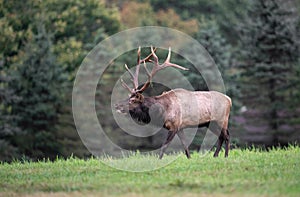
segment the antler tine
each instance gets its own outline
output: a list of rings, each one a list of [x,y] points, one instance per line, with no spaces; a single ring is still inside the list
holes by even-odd
[[[152,45],[151,48],[151,53],[154,58],[154,61],[157,66],[159,64],[157,55],[155,54],[155,50],[154,52]]]
[[[149,86],[149,85],[153,76],[156,72],[156,70],[155,72],[157,66],[159,66],[158,58],[156,54],[155,53],[155,52],[157,48],[152,49],[154,48],[151,45],[151,54],[150,54],[145,58],[142,60],[144,63],[144,67],[148,76],[148,79],[144,85],[137,91],[142,92]],[[151,73],[149,71],[146,66],[146,61],[150,62],[154,62],[155,65],[152,70]],[[152,57],[155,59],[153,60],[149,59]]]
[[[137,89],[138,87],[138,78],[140,66],[139,63],[136,67],[136,70],[135,75],[132,80],[134,85],[134,89]]]
[[[138,78],[140,66],[141,60],[140,61],[141,51],[141,47],[139,46],[137,53],[137,61],[136,70],[134,74],[131,71],[128,67],[126,63],[125,66],[125,67],[129,74],[130,74],[134,89],[132,90],[121,78],[122,86],[128,90],[130,91],[128,92],[134,93],[134,90],[137,90],[138,86]],[[148,59],[151,57],[147,57]]]
[[[165,61],[162,66],[162,68],[169,67],[174,67],[184,70],[189,70],[189,69],[178,65],[173,63],[170,63],[171,51],[171,47],[169,47],[169,50],[168,55]]]
[[[154,67],[152,69],[151,74],[149,71],[146,66],[145,61],[144,63],[144,67],[148,76],[148,79],[144,85],[137,91],[142,92],[149,86],[152,79],[156,72],[160,70],[161,69],[159,63],[157,55],[155,54],[156,48],[154,50],[152,46],[151,47],[151,54],[147,56],[150,57],[148,58],[152,57],[155,59],[153,60],[149,59],[149,61],[154,63]]]
[[[134,85],[134,89],[137,90],[138,88],[138,77],[140,68],[140,64],[143,63],[144,63],[144,66],[146,66],[145,62],[150,62],[151,60],[150,58],[152,57],[154,53],[149,54],[147,57],[141,60],[140,58],[141,54],[141,47],[139,47],[138,52],[137,51],[138,55],[136,69],[135,75],[134,76],[131,72],[132,80]],[[154,51],[156,51],[157,48],[155,48],[153,49],[151,45],[151,50]],[[149,72],[147,69],[147,73],[149,77]]]
[[[141,60],[140,58],[141,54],[141,47],[138,48],[137,56],[138,54],[136,69],[135,74],[132,73],[126,64],[125,65],[126,70],[128,71],[132,79],[131,80],[133,84],[134,88],[132,89],[121,79],[122,86],[127,89],[131,93],[139,92],[143,92],[149,85],[153,77],[158,71],[163,69],[167,67],[173,67],[178,68],[184,70],[188,70],[188,69],[178,65],[170,62],[171,54],[171,47],[169,47],[169,50],[168,55],[164,63],[159,65],[159,61],[157,56],[155,52],[157,48],[153,48],[151,45],[151,54],[150,54],[145,58]],[[138,77],[141,63],[144,63],[144,65],[148,78],[146,82],[143,86],[142,88],[138,89]],[[146,66],[146,62],[153,62],[154,64],[153,68],[152,69],[150,73]],[[153,59],[149,58],[153,57]]]
[[[139,61],[141,62],[137,63],[140,64],[144,62],[152,62],[152,60],[150,59],[153,55],[152,51],[147,57]],[[155,52],[157,49],[158,48],[154,48],[153,51]],[[151,47],[152,47],[152,46],[151,45]]]
[[[121,81],[121,85],[131,93],[133,93],[133,90],[124,82],[122,78],[119,80]]]
[[[134,78],[134,75],[133,74],[128,67],[126,63],[125,66],[126,69],[129,73],[132,78]]]
[[[128,70],[130,74],[132,79],[131,80],[133,84],[134,88],[135,91],[138,87],[138,80],[140,65],[141,48],[140,45],[137,52],[137,53],[137,63],[136,68],[135,75],[132,74],[129,70],[130,69],[126,69]]]
[[[126,69],[129,73],[132,79],[131,80],[133,84],[134,88],[138,88],[136,86],[136,82],[134,81],[138,81],[136,79],[136,77],[130,70],[127,65],[126,63],[125,66]]]
[[[146,62],[145,64],[146,61],[150,62],[154,62],[155,66],[155,67],[159,64],[157,54],[156,56],[155,52],[157,48],[152,49],[154,48],[151,46],[151,54],[149,54],[144,60],[143,58],[144,66],[144,67],[149,78],[151,78],[151,77],[153,74],[153,68],[151,72],[151,74],[149,71],[146,66]],[[154,60],[153,60],[149,58],[154,57]]]
[[[141,47],[139,46],[137,54],[138,54],[137,63],[138,66],[140,63],[141,49]]]
[[[141,56],[141,47],[139,46],[137,54],[138,55],[137,59],[137,63],[136,68],[135,75],[132,74],[128,68],[128,67],[126,68],[129,72],[132,78],[133,86],[134,84],[134,89],[137,90],[139,85],[138,84],[138,75],[139,77],[140,64],[144,62],[148,62],[152,60],[150,58],[154,55],[152,54],[156,55],[153,53],[149,54],[147,57],[141,60],[140,58]],[[157,48],[153,49],[153,48],[150,50],[155,51],[156,51]]]
[[[146,66],[146,64],[144,64],[144,66],[148,76],[148,80],[147,81],[143,86],[143,87],[138,90],[139,92],[143,92],[149,85],[153,77],[158,71],[163,69],[167,67],[173,67],[178,68],[184,70],[188,70],[188,69],[178,65],[170,62],[171,54],[171,47],[169,47],[169,50],[168,55],[164,63],[163,64],[159,64],[158,58],[156,54],[155,55],[155,51],[151,45],[151,54],[149,56],[151,55],[154,59],[155,60],[148,60],[155,64],[151,72],[151,74],[148,70]]]
[[[154,52],[151,46],[152,55],[154,58],[153,63],[154,61],[155,66],[153,68],[151,72],[151,77],[153,77],[158,71],[163,69],[167,67],[173,67],[178,68],[184,70],[188,70],[188,69],[178,65],[170,62],[171,54],[171,47],[169,47],[169,51],[166,59],[164,63],[163,64],[159,64],[158,58],[156,54]]]
[[[144,67],[149,78],[151,75],[148,69],[147,68],[145,61],[144,63]]]

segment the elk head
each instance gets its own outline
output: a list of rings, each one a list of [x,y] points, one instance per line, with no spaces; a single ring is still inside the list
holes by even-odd
[[[121,78],[121,83],[124,88],[128,90],[130,94],[128,99],[122,101],[115,105],[116,111],[120,113],[130,114],[132,118],[145,123],[149,123],[150,121],[149,108],[155,104],[155,99],[152,97],[144,97],[143,93],[149,86],[153,77],[158,71],[168,67],[173,67],[178,68],[184,70],[188,70],[188,69],[178,65],[170,62],[171,54],[171,48],[169,48],[168,55],[164,63],[160,64],[157,55],[155,54],[156,48],[154,49],[151,45],[151,52],[146,58],[142,59],[140,58],[141,54],[141,48],[139,47],[137,54],[137,63],[135,73],[131,72],[126,64],[125,65],[126,70],[128,71],[132,79],[131,80],[134,88],[130,88]],[[147,74],[148,78],[144,84],[139,86],[138,81],[138,77],[141,63],[143,64]],[[151,73],[148,69],[145,62],[150,62],[154,64],[153,69],[152,67]],[[162,112],[162,110],[156,107],[151,109],[155,111],[157,110]]]

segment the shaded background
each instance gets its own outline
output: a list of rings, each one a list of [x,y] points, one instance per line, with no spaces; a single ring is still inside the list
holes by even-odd
[[[299,142],[300,117],[300,64],[299,60],[300,22],[299,18],[300,4],[298,0],[256,0],[252,1],[234,0],[218,1],[200,0],[181,1],[169,0],[143,0],[125,1],[77,0],[73,1],[63,0],[29,0],[24,2],[16,0],[0,0],[0,160],[7,161],[14,159],[36,159],[74,156],[83,157],[90,155],[82,143],[77,133],[72,116],[71,101],[72,88],[76,72],[85,56],[97,43],[115,33],[128,28],[150,25],[165,26],[185,32],[200,42],[210,53],[222,74],[228,94],[233,100],[230,125],[233,146],[241,146],[258,145],[263,147],[282,146]],[[134,66],[136,57],[136,51],[130,51],[115,60],[106,71],[100,80],[96,97],[96,106],[99,120],[105,130],[119,143],[130,149],[146,150],[152,147],[159,147],[163,135],[149,138],[139,141],[134,140],[117,126],[112,116],[102,112],[111,107],[110,98],[113,85],[125,71],[123,64]],[[186,60],[174,53],[172,62],[191,68],[191,72],[184,73],[196,90],[207,90],[206,85],[202,78]],[[164,91],[164,87],[154,85],[146,94],[157,95]],[[197,149],[203,137],[199,131],[190,148]],[[165,57],[167,51],[159,50],[158,54],[161,60]],[[144,55],[150,52],[144,49]]]

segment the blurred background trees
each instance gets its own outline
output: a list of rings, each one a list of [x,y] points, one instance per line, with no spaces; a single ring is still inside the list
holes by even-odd
[[[24,2],[15,0],[0,0],[0,160],[10,160],[14,158],[38,159],[38,158],[75,155],[81,157],[89,155],[77,134],[72,115],[71,100],[72,88],[76,72],[85,56],[97,43],[111,35],[127,28],[149,25],[165,26],[185,32],[200,42],[212,56],[224,79],[228,95],[232,97],[234,106],[231,119],[233,142],[240,146],[248,144],[257,144],[267,146],[299,142],[299,130],[300,93],[299,32],[300,22],[299,17],[300,5],[298,1],[266,0],[243,1],[239,0],[216,1],[202,0],[179,1],[171,0],[137,0],[131,1],[109,0],[77,0],[73,1],[63,0],[29,0]],[[101,100],[101,95],[109,99],[112,86],[124,71],[123,64],[135,65],[135,52],[121,56],[113,63],[119,66],[109,69],[104,75],[96,105],[100,109],[111,104],[106,100]],[[187,77],[197,90],[205,90],[206,86],[200,75],[189,71]],[[112,132],[118,129],[112,117],[100,117],[105,124],[107,129]],[[181,64],[189,64],[185,60],[174,55],[174,59]],[[153,139],[147,139],[145,143],[153,144]]]
[[[264,143],[269,145],[286,144],[289,142],[289,137],[294,138],[294,132],[290,130],[290,125],[294,112],[297,107],[289,105],[295,98],[295,89],[291,87],[293,79],[297,79],[297,70],[299,59],[299,37],[297,36],[298,28],[295,23],[298,19],[295,20],[296,13],[289,9],[282,7],[278,1],[272,0],[256,0],[248,11],[248,18],[240,25],[239,30],[241,44],[240,57],[243,63],[241,64],[242,68],[241,78],[244,103],[251,107],[253,113],[259,113],[254,117],[249,122],[255,121],[257,126],[259,121],[262,125],[266,120],[267,124],[265,129],[272,135],[264,139]]]
[[[58,65],[51,48],[52,46],[51,38],[45,27],[41,22],[37,26],[37,34],[34,34],[31,42],[26,44],[23,56],[22,61],[16,64],[15,69],[9,73],[13,77],[7,87],[15,92],[19,99],[11,103],[11,115],[18,118],[14,119],[14,124],[22,131],[12,138],[11,142],[25,152],[25,155],[31,158],[40,158],[46,155],[51,158],[55,158],[60,152],[60,145],[56,139],[55,134],[55,126],[58,121],[58,115],[63,104],[64,82],[66,81],[64,78],[63,68]]]
[[[294,73],[293,66],[298,61],[299,43],[297,36],[298,28],[295,24],[295,22],[292,17],[293,13],[280,7],[280,5],[273,0],[268,1],[257,1],[249,12],[249,17],[244,21],[246,22],[240,25],[239,29],[241,45],[245,46],[241,52],[241,59],[244,59],[244,65],[247,67],[244,75],[252,75],[262,85],[267,84],[271,92],[276,92],[273,86],[277,86],[278,89],[287,86],[286,79]],[[256,75],[261,75],[261,77]]]
[[[65,156],[73,153],[79,156],[83,156],[89,154],[82,144],[75,127],[71,111],[71,96],[73,83],[77,69],[88,52],[100,41],[113,33],[117,33],[120,29],[119,15],[117,10],[106,6],[104,2],[95,0],[82,1],[52,0],[47,1],[31,0],[24,2],[2,0],[0,4],[0,20],[1,26],[0,55],[1,59],[0,63],[1,71],[0,87],[3,88],[0,105],[2,118],[0,128],[6,128],[0,130],[2,151],[13,157],[17,156],[35,159],[45,157],[55,157],[59,155]],[[14,154],[9,152],[6,150],[14,150]],[[15,135],[15,130],[20,131]]]

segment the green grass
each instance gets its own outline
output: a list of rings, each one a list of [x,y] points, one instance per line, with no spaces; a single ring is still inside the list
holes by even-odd
[[[192,154],[192,158],[188,161],[183,154],[171,164],[157,170],[145,172],[130,172],[118,170],[110,167],[95,159],[84,160],[73,158],[65,160],[59,159],[53,162],[48,161],[36,162],[15,162],[11,164],[4,163],[0,164],[0,196],[21,196],[25,195],[44,196],[108,196],[112,195],[133,196],[237,196],[300,196],[300,148],[291,146],[286,149],[273,149],[268,152],[256,150],[232,150],[228,158],[219,157],[214,159],[211,154],[203,157],[196,153]],[[154,161],[159,162],[158,157],[134,155],[136,156],[116,161],[126,166],[141,163],[146,164]],[[175,157],[171,155],[166,157]]]

